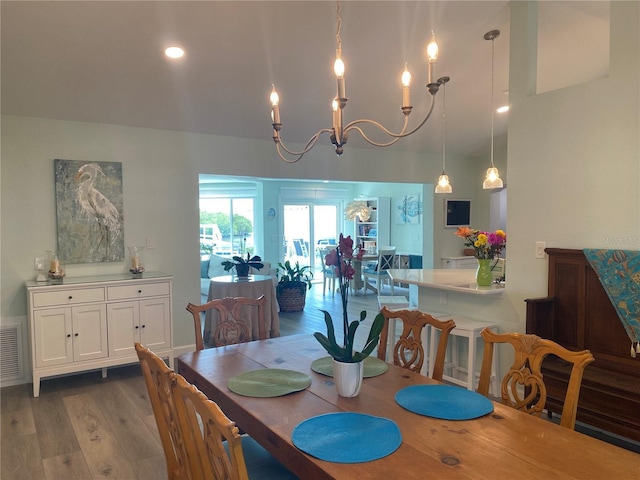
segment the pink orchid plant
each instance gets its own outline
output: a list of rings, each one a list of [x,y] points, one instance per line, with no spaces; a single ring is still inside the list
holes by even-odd
[[[369,355],[377,345],[384,323],[384,318],[382,314],[378,314],[375,318],[365,345],[361,352],[354,352],[354,339],[357,328],[366,317],[366,311],[360,312],[360,319],[349,323],[347,308],[349,281],[353,279],[355,272],[352,263],[353,259],[361,260],[365,252],[359,245],[354,258],[353,240],[350,236],[344,237],[341,233],[337,248],[330,251],[325,258],[326,266],[334,267],[337,272],[343,312],[343,335],[344,341],[342,345],[338,345],[335,335],[333,321],[329,312],[322,310],[327,328],[327,335],[315,331],[314,336],[319,342],[335,360],[349,363],[360,362]]]

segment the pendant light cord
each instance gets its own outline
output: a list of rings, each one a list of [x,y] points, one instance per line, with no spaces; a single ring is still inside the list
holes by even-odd
[[[491,73],[491,167],[494,167],[494,44],[495,38],[492,38],[491,43],[492,47],[491,56],[492,54]]]
[[[446,147],[446,82],[442,82],[443,90],[443,112],[442,116],[443,130],[443,174],[445,173],[445,169]]]

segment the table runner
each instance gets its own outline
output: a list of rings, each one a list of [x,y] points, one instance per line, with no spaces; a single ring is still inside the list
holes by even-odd
[[[306,389],[311,383],[310,377],[304,373],[291,370],[266,368],[244,372],[229,379],[228,384],[228,388],[235,393],[246,396],[266,398],[281,396]]]
[[[319,459],[337,463],[358,463],[370,461],[385,457],[398,449],[402,442],[402,436],[396,423],[386,418],[351,412],[338,412],[316,416],[303,421],[295,427],[292,433],[292,442],[299,449]]]
[[[448,420],[466,420],[483,416],[493,411],[493,403],[487,398],[475,392],[460,387],[447,385],[415,385],[399,390],[395,396],[396,402],[404,408],[415,413],[426,416]]]

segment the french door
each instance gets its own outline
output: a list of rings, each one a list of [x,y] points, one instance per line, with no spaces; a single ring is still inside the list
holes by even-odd
[[[294,265],[296,261],[302,265],[311,266],[315,274],[322,267],[321,250],[330,245],[335,245],[339,234],[339,224],[338,214],[340,207],[340,202],[309,203],[305,202],[290,202],[283,205],[284,233],[284,260],[290,260]]]

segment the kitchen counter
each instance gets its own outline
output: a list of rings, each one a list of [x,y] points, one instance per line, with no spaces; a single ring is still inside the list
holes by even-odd
[[[475,277],[475,270],[467,269],[438,269],[428,270],[424,269],[420,270],[412,269],[391,269],[387,272],[394,282],[404,283],[421,287],[427,287],[442,290],[468,294],[481,295],[487,295],[500,294],[504,292],[504,284],[497,285],[495,284],[488,287],[480,287],[476,284]]]

